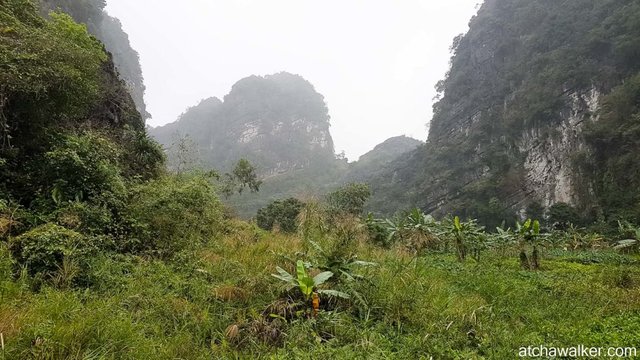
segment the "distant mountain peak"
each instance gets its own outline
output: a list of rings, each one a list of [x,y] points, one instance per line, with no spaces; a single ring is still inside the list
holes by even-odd
[[[208,167],[223,170],[228,169],[241,158],[246,158],[254,163],[263,175],[271,175],[297,169],[326,166],[335,158],[333,141],[329,132],[329,115],[323,96],[316,91],[312,84],[299,75],[282,72],[276,74],[263,76],[251,75],[236,82],[222,102],[216,98],[208,98],[183,113],[176,122],[160,127],[152,129],[150,133],[167,148],[170,161],[172,156],[171,145],[177,136],[188,136],[195,142],[202,164]]]

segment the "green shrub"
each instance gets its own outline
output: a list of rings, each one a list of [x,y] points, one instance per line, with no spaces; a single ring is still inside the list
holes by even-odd
[[[392,240],[390,234],[389,225],[386,220],[378,219],[374,218],[373,214],[370,212],[365,220],[365,224],[367,231],[368,237],[371,242],[377,245],[385,247],[390,247]]]
[[[128,127],[124,133],[123,139],[127,148],[122,151],[121,163],[125,166],[124,173],[125,177],[130,178],[140,178],[146,180],[159,177],[165,170],[165,155],[161,146],[145,132],[135,131]]]
[[[341,213],[345,213],[359,216],[363,212],[365,204],[371,195],[370,187],[366,184],[356,183],[348,184],[327,195],[327,201],[332,212],[337,214]]]
[[[556,229],[566,230],[572,225],[582,225],[583,220],[577,210],[572,206],[568,204],[564,203],[557,203],[548,208],[548,221],[551,226]]]
[[[179,251],[205,243],[219,231],[223,221],[223,211],[222,206],[208,178],[202,175],[190,176],[168,176],[136,186],[131,191],[131,195],[125,213],[130,225],[130,234],[124,238],[119,245],[121,251],[137,253],[146,253],[163,257],[170,256]]]
[[[122,194],[125,190],[124,180],[121,174],[121,168],[119,161],[120,152],[116,145],[104,137],[93,133],[87,133],[82,135],[65,135],[57,143],[52,150],[46,153],[42,170],[44,185],[50,187],[49,192],[56,203],[72,200],[92,199],[104,193]]]
[[[297,227],[297,218],[304,205],[302,202],[294,198],[290,198],[285,200],[277,200],[273,202],[266,207],[261,209],[257,213],[256,221],[259,227],[265,230],[272,230],[277,223],[281,231],[288,233],[292,233],[296,231]]]
[[[98,247],[94,238],[86,237],[79,233],[54,224],[48,223],[35,228],[13,239],[10,244],[10,248],[14,258],[16,259],[19,265],[24,266],[31,275],[41,274],[46,275],[50,275],[62,268],[65,259],[76,263],[81,262],[88,256],[96,251]]]
[[[114,209],[109,207],[105,204],[97,205],[86,202],[74,201],[66,204],[55,212],[53,217],[57,224],[82,233],[95,235],[115,233],[119,225],[114,216]],[[125,206],[119,203],[120,207]]]

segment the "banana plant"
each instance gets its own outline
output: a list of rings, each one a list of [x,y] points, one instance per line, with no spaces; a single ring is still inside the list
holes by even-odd
[[[466,249],[464,235],[464,229],[459,217],[455,215],[454,219],[453,224],[451,231],[454,236],[457,255],[460,262],[464,262],[466,255]]]
[[[296,264],[296,277],[280,267],[276,267],[278,274],[272,274],[272,276],[286,283],[289,287],[289,289],[298,288],[306,301],[308,301],[314,297],[314,294],[322,294],[335,297],[339,297],[348,299],[349,295],[340,291],[325,289],[319,289],[318,287],[323,284],[333,276],[334,272],[326,271],[318,274],[314,277],[312,277],[307,273],[305,265],[302,260],[298,260]]]
[[[523,224],[517,223],[516,226],[516,230],[520,238],[520,259],[521,267],[526,270],[539,270],[539,255],[537,247],[538,243],[538,239],[540,236],[540,224],[538,220],[527,219]],[[532,246],[532,251],[531,258],[527,257],[526,248],[528,244]]]
[[[619,232],[628,239],[620,240],[615,244],[614,249],[619,250],[629,250],[635,248],[640,249],[640,227],[637,228],[628,223],[624,223],[618,221],[619,228]]]
[[[500,251],[503,256],[504,256],[506,249],[514,244],[517,244],[517,237],[511,228],[504,229],[503,227],[496,227],[496,233],[491,237],[491,241],[490,246]]]
[[[462,262],[465,261],[467,255],[470,255],[475,261],[480,262],[480,258],[481,252],[487,249],[490,243],[489,238],[485,231],[484,227],[479,225],[476,220],[469,220],[463,223],[458,216],[455,216],[452,223],[449,228],[448,233],[453,235],[455,248],[458,256],[458,260]]]
[[[402,241],[404,237],[406,229],[406,218],[398,218],[397,221],[389,219],[385,220],[387,228],[388,233],[388,237],[387,242],[391,244],[398,241]]]

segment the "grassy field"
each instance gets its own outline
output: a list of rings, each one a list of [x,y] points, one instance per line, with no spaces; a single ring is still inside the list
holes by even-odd
[[[638,257],[605,250],[566,251],[561,248],[543,250],[540,271],[522,271],[514,248],[485,252],[481,261],[458,262],[454,254],[433,251],[418,256],[399,245],[386,250],[368,243],[355,225],[348,241],[341,241],[344,229],[318,240],[323,251],[296,235],[269,234],[243,222],[232,222],[223,234],[198,250],[180,253],[171,260],[162,261],[124,255],[103,255],[93,258],[81,275],[75,266],[63,266],[53,280],[40,283],[25,274],[16,278],[10,276],[12,265],[6,249],[0,246],[0,327],[4,340],[1,359],[154,359],[272,358],[463,359],[515,359],[520,347],[534,345],[559,346],[589,345],[598,346],[634,346],[640,338],[640,264]],[[329,280],[324,286],[351,294],[350,299],[321,296],[317,317],[295,289],[287,290],[285,284],[273,276],[278,266],[293,272],[296,258],[315,264],[326,264],[340,255],[376,263],[365,267],[353,262],[342,267],[355,277],[352,281]]]

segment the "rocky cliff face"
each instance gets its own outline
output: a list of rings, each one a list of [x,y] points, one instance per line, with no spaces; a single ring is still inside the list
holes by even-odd
[[[241,158],[246,158],[255,164],[263,177],[269,177],[295,170],[328,167],[335,159],[333,140],[329,132],[330,125],[328,112],[323,96],[316,92],[312,85],[300,76],[287,73],[280,73],[263,77],[253,76],[238,81],[222,102],[215,98],[206,100],[186,112],[174,123],[153,129],[149,133],[166,147],[170,158],[177,155],[175,145],[177,139],[187,137],[193,140],[203,166],[226,171]]]
[[[566,203],[572,205],[579,205],[580,193],[576,191],[576,187],[584,184],[575,184],[588,179],[580,179],[575,176],[576,171],[572,156],[586,148],[583,133],[586,124],[597,120],[597,113],[601,94],[595,87],[587,91],[579,92],[572,92],[569,96],[570,102],[560,124],[551,129],[551,134],[539,128],[531,129],[523,133],[517,144],[520,152],[525,155],[524,166],[525,171],[524,182],[524,187],[539,197],[541,203],[545,208],[557,203]]]
[[[606,215],[609,205],[598,203],[592,195],[621,190],[628,181],[604,179],[592,160],[598,158],[601,163],[619,167],[619,162],[611,160],[611,156],[626,158],[632,146],[620,153],[607,152],[603,144],[597,152],[594,144],[602,143],[589,129],[600,121],[604,101],[613,89],[630,81],[640,70],[640,63],[631,59],[640,53],[640,4],[630,0],[576,0],[566,1],[486,0],[470,23],[470,32],[455,39],[452,48],[451,68],[446,78],[437,85],[441,98],[435,103],[427,144],[395,163],[393,167],[373,180],[374,201],[388,213],[413,204],[431,212],[454,213],[483,220],[511,218],[517,213],[523,216],[527,207],[537,204],[547,208],[558,203],[568,203],[585,212],[593,210]],[[626,120],[609,120],[618,126],[629,127],[634,111],[628,110]],[[608,134],[600,128],[598,137],[623,138],[628,131]],[[624,104],[634,103],[631,96],[624,99]]]

